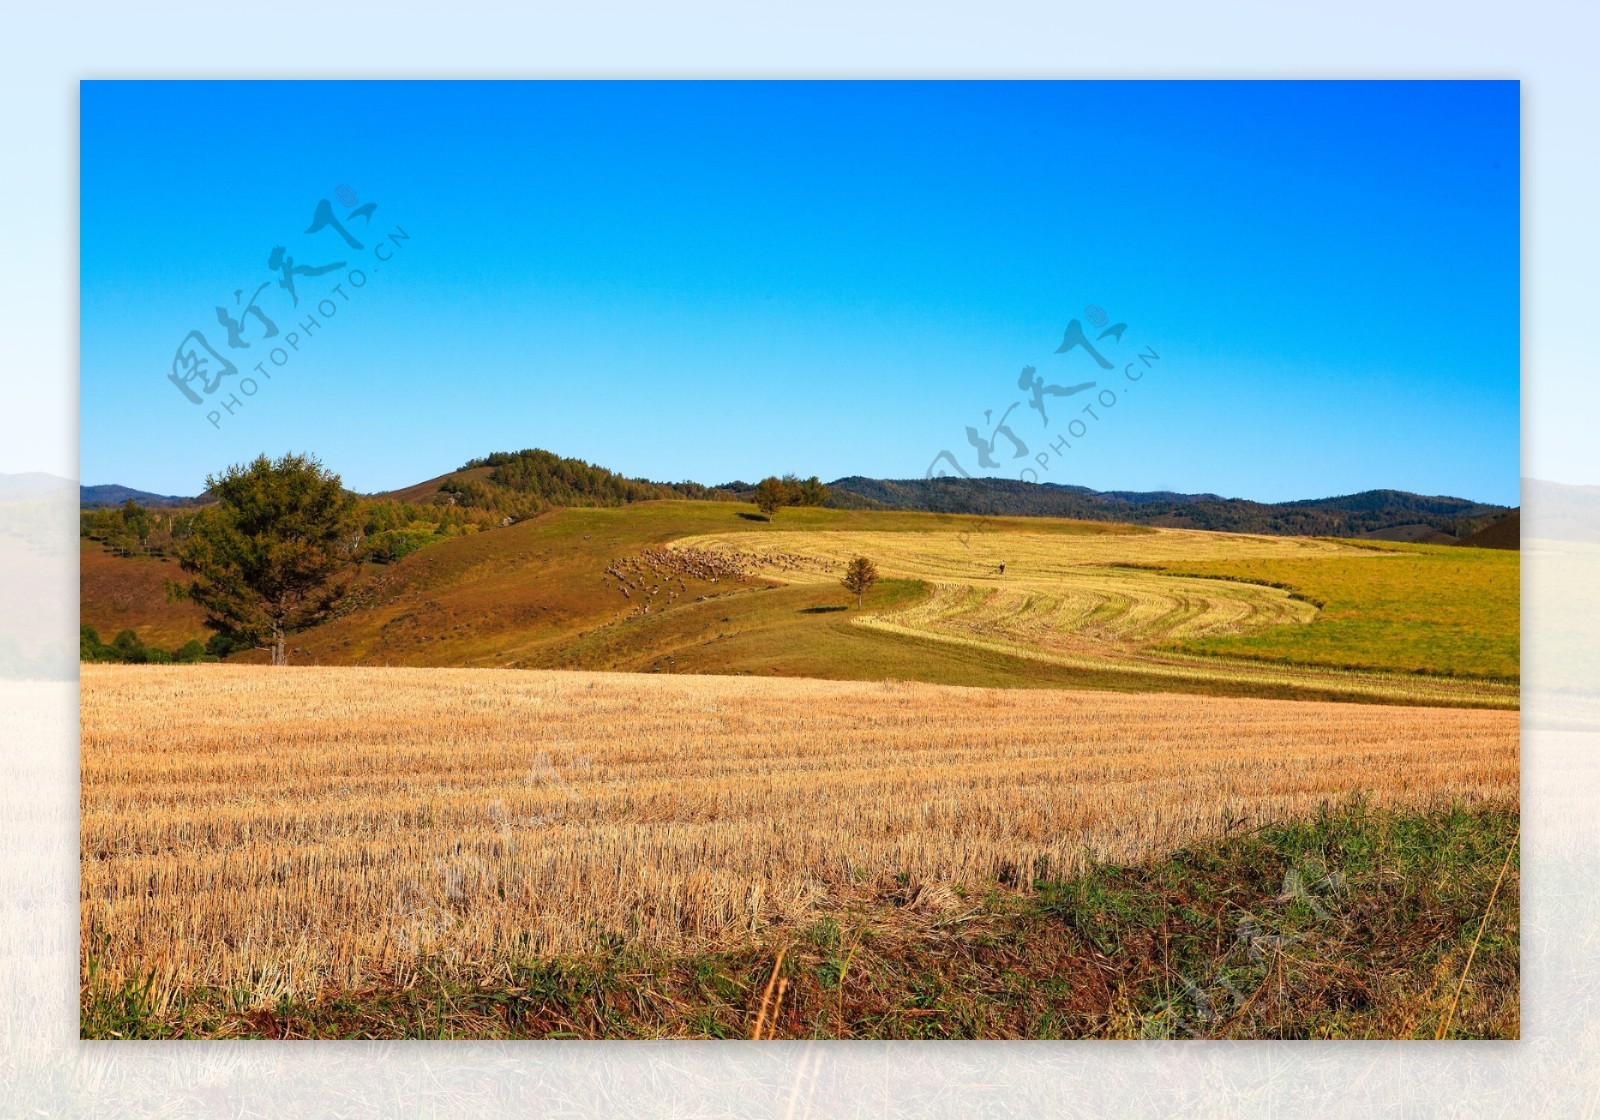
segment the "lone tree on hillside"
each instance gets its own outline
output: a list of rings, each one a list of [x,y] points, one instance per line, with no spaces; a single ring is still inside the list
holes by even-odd
[[[247,465],[234,465],[205,482],[218,504],[204,510],[178,551],[181,568],[197,578],[176,592],[200,605],[208,614],[207,626],[240,644],[270,650],[273,665],[287,665],[286,636],[328,619],[349,589],[335,578],[354,561],[359,532],[355,520],[357,500],[343,489],[340,478],[311,457],[288,454],[273,462],[263,455]]]
[[[878,581],[878,572],[873,562],[865,557],[857,557],[851,561],[841,582],[845,588],[856,595],[858,610],[862,607],[865,593]]]
[[[776,477],[769,476],[761,481],[755,488],[753,499],[758,509],[770,520],[777,509],[790,503],[790,491],[783,481]]]

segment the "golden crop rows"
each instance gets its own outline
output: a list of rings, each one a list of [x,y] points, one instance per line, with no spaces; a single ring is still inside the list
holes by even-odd
[[[983,532],[948,529],[923,532],[774,531],[726,533],[685,538],[672,546],[737,555],[749,571],[769,579],[800,583],[836,582],[850,558],[867,554],[885,577],[924,580],[932,593],[916,605],[884,614],[866,613],[854,620],[862,626],[1090,670],[1132,670],[1155,677],[1242,681],[1254,684],[1312,687],[1411,703],[1466,702],[1514,708],[1519,700],[1516,685],[1406,674],[1296,666],[1187,655],[1151,648],[1159,643],[1246,633],[1270,626],[1311,623],[1318,609],[1282,589],[1245,582],[1178,576],[1134,566],[1219,560],[1288,559],[1346,555],[1381,564],[1397,556],[1324,539],[1259,536],[1165,529],[1136,533]],[[783,563],[763,563],[768,556],[782,556]]]
[[[643,945],[692,948],[770,937],[911,883],[950,898],[1081,866],[1086,857],[1129,859],[1163,851],[1233,820],[1296,814],[1360,790],[1380,804],[1515,799],[1519,781],[1516,713],[1087,692],[961,689],[919,684],[483,670],[85,665],[82,670],[81,916],[85,948],[110,980],[156,973],[158,989],[206,983],[255,1005],[283,994],[404,981],[422,956],[468,971],[508,957],[585,950],[607,934]]]

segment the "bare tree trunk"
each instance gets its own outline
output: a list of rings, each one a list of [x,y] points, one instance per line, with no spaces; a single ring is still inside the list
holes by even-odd
[[[283,666],[287,664],[286,649],[286,639],[281,623],[274,622],[273,629],[272,662],[273,666]]]

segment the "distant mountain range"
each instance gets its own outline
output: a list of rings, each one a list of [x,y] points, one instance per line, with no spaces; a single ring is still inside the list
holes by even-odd
[[[1511,514],[1511,508],[1451,497],[1419,495],[1398,490],[1373,490],[1350,495],[1276,503],[1262,503],[1205,493],[1096,491],[1086,487],[991,478],[955,478],[888,480],[851,476],[829,484],[835,504],[857,508],[897,509],[993,516],[1045,516],[1219,531],[1445,542],[1464,538]]]
[[[189,505],[198,503],[198,499],[185,497],[157,494],[116,484],[80,486],[80,508],[90,509],[124,505],[127,500],[132,499],[139,505],[151,508]]]
[[[0,501],[9,502],[31,501],[42,499],[59,499],[69,494],[75,484],[70,480],[44,472],[25,472],[13,474],[0,474]]]
[[[1529,538],[1576,541],[1593,543],[1600,542],[1600,487],[1562,484],[1526,478],[1522,482],[1523,497],[1527,514],[1527,527],[1525,533]]]
[[[902,510],[985,516],[1037,516],[1144,524],[1153,526],[1283,535],[1349,537],[1445,543],[1468,540],[1491,547],[1516,547],[1517,531],[1511,508],[1445,496],[1427,496],[1387,489],[1333,497],[1266,504],[1209,493],[1098,491],[1086,487],[995,478],[882,479],[850,476],[829,483],[830,505],[839,508]],[[561,459],[545,451],[529,450],[472,460],[453,472],[375,497],[425,504],[456,504],[500,510],[520,518],[557,505],[615,505],[658,498],[749,500],[752,484],[734,481],[712,489],[692,482],[662,483],[627,478],[581,460]],[[82,486],[82,508],[117,506],[130,499],[148,507],[198,504],[203,499],[156,494],[119,485]],[[1478,536],[1499,523],[1496,533]]]

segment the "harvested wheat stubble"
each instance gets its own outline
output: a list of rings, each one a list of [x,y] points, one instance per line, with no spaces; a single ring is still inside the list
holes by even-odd
[[[202,984],[233,989],[249,1001],[404,980],[421,955],[470,971],[506,957],[587,951],[603,936],[670,948],[731,946],[913,887],[944,897],[1020,884],[1100,858],[1136,860],[1220,829],[1225,821],[1290,816],[1361,790],[1376,803],[1515,802],[1518,782],[1517,713],[1156,695],[967,689],[919,684],[483,670],[82,666],[82,931],[108,980],[151,974],[164,986]]]

